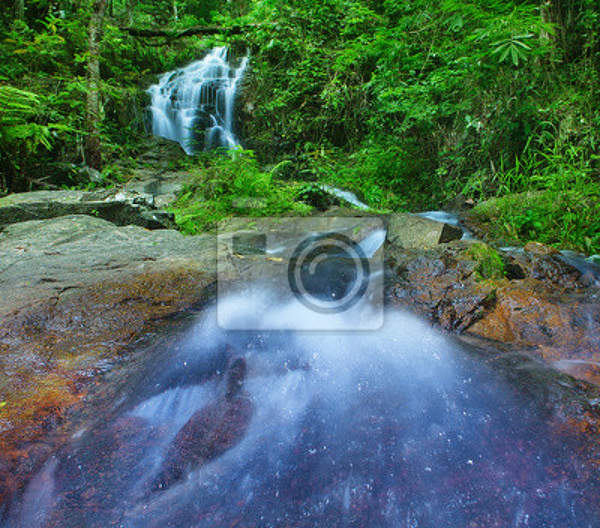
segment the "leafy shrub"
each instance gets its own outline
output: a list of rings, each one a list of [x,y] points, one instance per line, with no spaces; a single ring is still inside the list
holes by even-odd
[[[0,162],[7,170],[7,175],[0,179],[0,191],[14,185],[18,185],[18,178],[22,165],[22,160],[33,154],[37,153],[40,148],[50,150],[53,141],[59,132],[64,132],[70,130],[66,126],[59,124],[52,124],[47,122],[44,113],[44,101],[42,97],[32,92],[21,90],[9,85],[0,85]]]
[[[202,231],[215,229],[219,221],[231,215],[250,216],[268,216],[286,214],[304,214],[310,211],[310,207],[298,199],[301,186],[273,181],[271,173],[261,171],[251,151],[233,150],[227,154],[223,153],[202,156],[204,166],[193,170],[189,183],[171,209],[175,213],[177,225],[187,234],[196,234]]]

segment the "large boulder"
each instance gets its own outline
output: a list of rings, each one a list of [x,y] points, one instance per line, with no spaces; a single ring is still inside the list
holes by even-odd
[[[390,243],[395,246],[407,249],[427,249],[434,248],[440,244],[449,242],[453,240],[460,240],[463,234],[462,229],[456,226],[432,220],[418,216],[406,213],[397,213],[389,216],[387,238]]]
[[[140,146],[140,153],[137,158],[138,165],[150,167],[159,172],[171,170],[185,159],[187,155],[179,143],[157,136],[148,136]]]

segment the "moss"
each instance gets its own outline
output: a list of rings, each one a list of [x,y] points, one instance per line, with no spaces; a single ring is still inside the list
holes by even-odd
[[[503,278],[505,275],[504,263],[498,253],[492,248],[486,244],[478,242],[473,244],[467,251],[466,255],[477,262],[476,272],[481,280],[485,280],[489,279],[494,280]]]

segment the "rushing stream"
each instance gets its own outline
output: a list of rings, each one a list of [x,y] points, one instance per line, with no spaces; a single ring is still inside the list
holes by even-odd
[[[112,410],[73,437],[71,444],[50,460],[30,484],[8,519],[9,527],[288,527],[292,528],[379,527],[598,527],[598,482],[589,478],[590,464],[576,448],[556,435],[546,406],[499,371],[489,367],[465,348],[419,319],[393,308],[387,308],[384,328],[371,332],[300,332],[226,331],[218,327],[215,308],[203,311],[188,329],[170,339],[159,354],[149,355],[147,372],[130,384]],[[307,309],[296,301],[282,306],[274,299],[266,318],[296,320],[303,318]],[[257,315],[251,294],[228,301],[231,317],[254,319]],[[372,254],[383,241],[377,232],[365,239],[364,251]]]
[[[190,154],[203,147],[208,149],[221,146],[230,148],[237,146],[239,142],[234,133],[234,106],[238,87],[247,65],[248,58],[243,58],[236,69],[228,61],[228,48],[221,47],[214,49],[201,60],[194,62],[183,68],[163,74],[157,84],[150,87],[153,134],[179,142],[186,152]]]

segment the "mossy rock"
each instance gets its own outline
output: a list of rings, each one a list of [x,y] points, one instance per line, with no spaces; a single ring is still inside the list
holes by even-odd
[[[465,254],[471,259],[477,262],[476,272],[482,280],[495,280],[503,278],[505,275],[505,270],[504,263],[497,251],[485,243],[479,242],[472,244]]]
[[[497,219],[507,212],[520,212],[528,208],[538,208],[542,206],[547,207],[556,207],[556,197],[552,194],[541,191],[528,191],[528,192],[512,194],[506,196],[493,198],[481,202],[474,207],[473,214],[479,219],[484,221]]]

